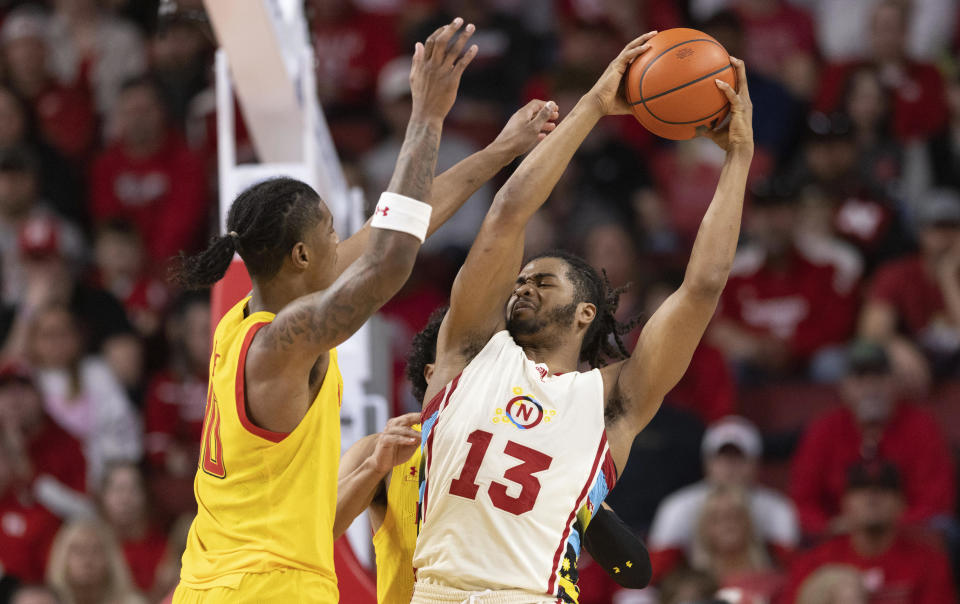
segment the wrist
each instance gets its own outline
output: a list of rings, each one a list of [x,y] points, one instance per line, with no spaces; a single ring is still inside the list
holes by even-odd
[[[441,126],[444,118],[441,116],[436,115],[422,108],[414,107],[411,113],[409,124],[420,124],[432,126]]]
[[[750,143],[746,143],[732,144],[729,149],[727,156],[730,161],[745,162],[749,164],[752,160],[754,153],[754,146],[752,142]]]
[[[377,459],[375,453],[365,459],[361,466],[361,471],[365,474],[377,480],[384,478],[392,469],[392,465],[385,468],[381,466],[381,462]]]
[[[491,161],[502,167],[506,166],[520,155],[506,143],[495,139],[483,149],[483,153],[489,157]]]
[[[575,106],[570,114],[576,113],[583,114],[593,119],[598,120],[607,114],[610,108],[608,107],[606,102],[600,94],[592,89],[584,95]]]

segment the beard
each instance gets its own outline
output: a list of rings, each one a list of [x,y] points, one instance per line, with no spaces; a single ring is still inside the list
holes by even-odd
[[[513,313],[508,318],[506,327],[512,337],[520,336],[535,335],[550,327],[568,327],[572,325],[577,306],[576,302],[550,309],[542,316],[535,316],[529,319],[517,319]]]

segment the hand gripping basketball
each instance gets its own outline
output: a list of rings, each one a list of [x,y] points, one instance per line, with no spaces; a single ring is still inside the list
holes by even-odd
[[[622,83],[627,68],[635,59],[650,48],[647,41],[659,32],[651,31],[631,41],[608,66],[591,90],[589,94],[592,95],[600,110],[605,115],[631,114],[631,108],[624,95]]]
[[[468,24],[455,41],[450,42],[463,24],[463,20],[458,17],[449,24],[439,28],[429,36],[425,42],[416,44],[411,67],[410,80],[413,103],[413,116],[443,119],[451,109],[455,100],[461,77],[466,67],[477,54],[478,48],[475,44],[463,51],[466,44],[475,31],[474,24]]]
[[[736,70],[737,82],[737,91],[726,82],[719,79],[715,80],[717,86],[727,98],[730,104],[730,113],[725,121],[712,129],[702,125],[698,130],[698,134],[711,139],[719,146],[729,153],[735,151],[748,151],[752,152],[754,144],[752,125],[752,103],[749,93],[744,61],[731,56],[731,62]]]

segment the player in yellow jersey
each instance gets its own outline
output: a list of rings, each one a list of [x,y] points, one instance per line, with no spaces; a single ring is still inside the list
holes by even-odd
[[[419,444],[404,443],[406,424],[420,417],[418,412],[390,420],[382,433],[364,437],[348,450],[341,461],[335,534],[341,534],[358,514],[368,509],[376,558],[378,604],[406,604],[411,600],[414,586],[413,556],[417,537],[417,513],[421,451]],[[596,512],[587,526],[583,546],[605,571],[622,587],[636,589],[646,587],[652,575],[651,561],[645,546],[607,505]],[[447,308],[441,308],[433,313],[426,327],[413,338],[406,373],[411,384],[413,397],[422,405],[425,391],[433,371],[438,333]],[[369,480],[370,476],[378,477],[376,481]]]
[[[335,347],[351,335],[404,284],[411,270],[420,245],[429,231],[454,210],[431,193],[442,122],[454,102],[461,75],[478,50],[475,45],[465,48],[474,28],[457,19],[416,45],[411,68],[412,114],[394,174],[368,226],[341,244],[326,206],[308,185],[288,178],[270,180],[247,189],[234,201],[227,218],[227,235],[214,239],[206,250],[195,257],[182,257],[177,277],[187,287],[206,287],[221,279],[235,252],[242,258],[253,283],[253,291],[222,318],[215,332],[200,462],[194,485],[199,511],[191,527],[174,602],[337,602],[338,596],[333,560],[333,535],[339,455],[339,409],[342,386]],[[436,199],[438,211],[431,217],[431,204]]]

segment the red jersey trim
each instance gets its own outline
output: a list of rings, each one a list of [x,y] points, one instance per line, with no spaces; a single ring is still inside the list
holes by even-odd
[[[438,412],[437,419],[430,431],[427,441],[423,501],[421,502],[420,525],[422,527],[424,523],[428,500],[429,488],[430,467],[432,460],[432,445],[440,417],[439,412],[443,410],[449,402],[450,398],[457,387],[460,378],[462,374],[461,371],[445,389],[445,392],[438,393],[431,402],[428,407],[431,412],[428,416],[425,409],[423,417],[428,418],[434,411]]]
[[[554,594],[560,561],[568,539],[577,512],[582,505],[596,479],[598,467],[606,449],[607,442],[605,431],[601,435],[601,439],[599,445],[592,467],[587,480],[569,516],[559,545],[554,556],[552,570],[548,585],[547,593]]]
[[[238,417],[242,426],[250,433],[274,443],[280,443],[289,433],[271,431],[255,425],[247,415],[245,401],[245,367],[246,357],[254,336],[261,328],[269,323],[268,321],[255,323],[246,334],[239,355],[236,374],[236,391],[235,395]]]

